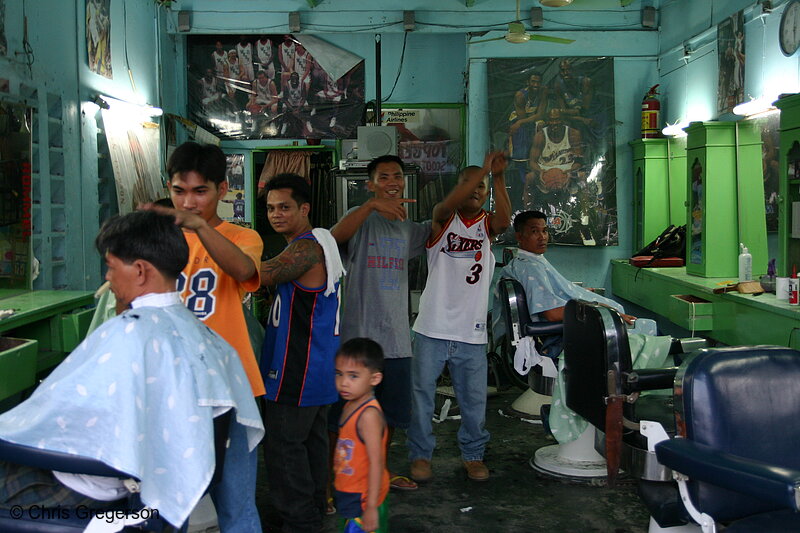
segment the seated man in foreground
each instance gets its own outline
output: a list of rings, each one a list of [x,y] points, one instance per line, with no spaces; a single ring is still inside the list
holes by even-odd
[[[513,278],[521,283],[525,291],[529,311],[533,322],[545,321],[554,322],[563,321],[565,304],[571,299],[600,303],[617,311],[627,324],[637,326],[629,330],[628,335],[634,367],[641,368],[662,366],[669,352],[671,337],[654,336],[656,332],[655,321],[638,318],[624,314],[624,309],[619,303],[576,285],[557,272],[544,256],[549,240],[545,214],[538,211],[525,211],[516,215],[513,224],[516,238],[519,244],[519,253],[501,271],[500,278]],[[561,445],[576,439],[586,428],[586,421],[567,408],[564,401],[563,378],[560,372],[554,392],[549,420],[552,433]],[[494,331],[496,339],[506,333],[506,327],[502,320],[502,306],[496,285],[493,292],[493,302]],[[548,340],[544,342],[543,355],[556,358],[561,350],[561,343]]]
[[[140,480],[141,501],[175,526],[183,524],[209,484],[215,468],[213,418],[234,408],[232,422],[245,426],[249,449],[253,450],[265,432],[254,399],[250,394],[244,370],[233,348],[200,321],[181,302],[175,289],[176,281],[188,259],[188,245],[173,217],[150,211],[140,211],[107,220],[95,242],[108,267],[106,278],[124,312],[100,326],[45,379],[29,399],[0,417],[0,437],[8,442],[92,458]],[[63,507],[82,505],[97,508],[129,494],[120,479],[54,472],[0,462],[0,507],[24,506]]]

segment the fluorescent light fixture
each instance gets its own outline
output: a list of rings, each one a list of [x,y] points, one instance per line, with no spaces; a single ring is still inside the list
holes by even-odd
[[[548,7],[562,7],[571,4],[573,0],[540,0],[541,4]]]
[[[662,134],[666,136],[679,137],[684,137],[688,135],[684,130],[690,123],[690,121],[686,119],[683,119],[673,124],[667,124],[667,126],[662,129]]]
[[[116,112],[120,111],[132,115],[138,115],[144,117],[157,117],[163,115],[163,110],[157,107],[133,103],[104,95],[98,93],[93,102],[103,109],[111,109]]]
[[[763,97],[752,99],[749,101],[741,103],[733,108],[733,113],[737,115],[748,117],[765,114],[778,111],[776,107],[772,104],[778,97],[770,96],[761,96]]]

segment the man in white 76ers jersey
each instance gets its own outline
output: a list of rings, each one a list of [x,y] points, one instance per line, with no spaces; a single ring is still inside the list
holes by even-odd
[[[413,328],[415,332],[412,372],[412,420],[407,434],[412,478],[420,482],[432,478],[431,459],[435,444],[431,423],[437,378],[447,363],[461,413],[461,425],[457,436],[466,473],[470,479],[480,481],[488,479],[489,472],[483,461],[484,448],[490,437],[484,426],[487,388],[487,361],[486,357],[488,300],[495,260],[491,250],[491,239],[504,231],[510,224],[510,201],[506,190],[504,174],[506,159],[500,151],[486,154],[483,167],[472,166],[462,170],[456,185],[444,200],[433,208],[431,235],[427,245],[428,278],[420,303],[420,311]],[[496,206],[495,213],[487,212],[482,207],[488,196],[488,175],[492,172]]]

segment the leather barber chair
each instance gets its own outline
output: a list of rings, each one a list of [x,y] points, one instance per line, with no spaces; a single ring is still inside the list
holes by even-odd
[[[531,320],[526,297],[523,287],[517,280],[510,278],[503,278],[498,283],[499,297],[502,304],[503,317],[506,327],[504,356],[508,372],[517,375],[513,365],[514,350],[525,336],[534,338],[537,349],[541,351],[544,338],[555,340],[559,345],[563,328],[562,323],[544,322],[535,322]],[[528,389],[511,405],[512,410],[521,416],[529,418],[540,418],[541,408],[550,403],[555,378],[543,376],[542,365],[535,365],[527,374]],[[553,364],[557,369],[557,358],[560,348],[554,348]]]
[[[559,478],[580,479],[593,478],[605,475],[605,464],[602,457],[594,449],[593,429],[591,425],[589,430],[576,441],[563,445],[551,445],[538,448],[529,462],[532,468],[543,474]],[[550,339],[551,348],[563,341],[562,334],[566,335],[563,323],[541,322],[531,321],[523,286],[516,280],[503,278],[499,283],[499,292],[503,308],[508,337],[513,345],[517,345],[523,337],[537,337],[537,351],[542,344],[541,339]],[[516,401],[512,407],[516,410],[520,410],[517,405],[528,396],[533,396],[535,402],[542,404],[549,404],[555,379],[542,376],[541,366],[534,366],[528,374],[530,390]],[[557,354],[553,359],[553,366],[558,367],[557,355],[561,350],[557,345],[550,353]],[[552,344],[552,337],[557,337],[557,342]],[[528,413],[533,410],[528,402]]]
[[[641,395],[644,391],[671,390],[677,367],[649,369],[634,369],[628,339],[627,326],[616,311],[599,304],[572,300],[565,305],[564,326],[564,371],[565,397],[567,406],[588,421],[590,428],[598,429],[593,438],[593,448],[605,458],[604,473],[610,486],[614,484],[620,469],[639,481],[641,490],[645,486],[654,491],[672,493],[665,484],[671,481],[671,472],[659,464],[652,448],[648,447],[647,428],[664,427],[667,434],[674,434],[674,424],[671,393]],[[706,343],[704,339],[673,339],[669,352],[677,362],[684,352],[701,347]],[[642,421],[657,421],[661,426],[656,426]],[[669,507],[667,498],[660,498],[664,506]],[[671,506],[679,506],[679,502],[672,501]],[[683,523],[688,519],[684,514]]]
[[[109,506],[107,510],[122,509],[130,510],[145,508],[136,489],[139,480],[131,479],[129,475],[116,470],[97,460],[69,454],[39,449],[13,443],[0,439],[0,460],[10,463],[26,465],[47,470],[56,470],[62,472],[121,478],[132,481],[129,485],[134,489],[129,497]],[[0,530],[4,533],[58,533],[83,532],[87,527],[92,517],[74,508],[58,516],[43,515],[32,520],[28,513],[23,513],[21,518],[14,517],[9,509],[0,509]],[[232,410],[214,418],[215,461],[216,467],[209,487],[216,483],[221,479],[230,423],[232,418]],[[175,528],[158,515],[135,525],[127,526],[122,530],[127,532],[142,531],[187,531],[188,521],[180,528]]]
[[[725,533],[757,532],[762,533],[800,531],[800,454],[798,450],[800,433],[800,352],[788,348],[759,346],[751,347],[701,350],[681,366],[675,380],[675,416],[678,422],[678,438],[664,440],[654,446],[658,460],[675,473],[682,499],[694,522],[699,523],[704,533],[716,532],[718,526],[723,525]]]

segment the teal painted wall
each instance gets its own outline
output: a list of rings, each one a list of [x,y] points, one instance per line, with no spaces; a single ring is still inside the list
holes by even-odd
[[[767,16],[758,19],[754,1],[670,0],[637,0],[623,9],[617,0],[577,0],[568,8],[544,10],[545,25],[539,32],[576,39],[569,47],[536,42],[516,46],[502,41],[468,46],[468,31],[501,30],[514,18],[515,0],[478,0],[468,9],[463,0],[422,1],[376,0],[367,4],[358,0],[325,0],[312,10],[306,0],[286,0],[266,3],[261,0],[178,0],[171,11],[156,7],[152,0],[111,1],[114,81],[90,73],[86,65],[84,0],[45,0],[18,2],[6,0],[6,29],[11,59],[0,58],[0,67],[12,81],[42,88],[42,92],[60,95],[64,104],[64,152],[67,189],[64,234],[70,250],[79,250],[80,259],[65,266],[67,272],[61,280],[43,278],[39,286],[94,287],[100,280],[100,265],[91,245],[98,226],[98,181],[95,115],[84,115],[78,103],[99,92],[124,99],[134,99],[123,52],[128,38],[128,57],[140,99],[180,114],[185,108],[184,36],[176,31],[178,9],[191,13],[191,33],[288,33],[288,12],[301,11],[301,28],[367,59],[367,98],[374,98],[374,33],[382,33],[382,85],[384,99],[395,81],[403,42],[402,10],[415,10],[417,27],[407,38],[405,60],[391,102],[468,102],[469,163],[479,163],[488,144],[485,58],[496,57],[614,56],[617,127],[617,200],[620,230],[620,246],[594,249],[552,247],[547,256],[570,278],[605,287],[610,285],[608,260],[631,255],[632,200],[631,155],[627,143],[639,135],[639,103],[648,86],[661,81],[665,120],[673,122],[691,111],[713,109],[716,91],[715,25],[738,9],[745,9],[747,52],[746,92],[758,96],[766,86],[782,85],[788,91],[798,90],[798,58],[784,58],[777,47],[777,27],[782,5]],[[26,9],[31,44],[36,58],[30,75],[14,53],[22,49],[22,8]],[[657,7],[659,31],[644,30],[639,22],[643,5]],[[681,59],[686,40],[696,49],[686,63]],[[534,0],[522,2],[521,19],[526,22]],[[51,222],[43,209],[40,220],[43,227]],[[40,193],[49,195],[46,180],[41,180]],[[501,31],[492,31],[481,38],[503,35]]]
[[[12,98],[24,95],[36,111],[33,128],[36,145],[33,153],[34,253],[41,263],[40,276],[34,283],[34,288],[94,289],[101,283],[101,260],[92,246],[100,224],[99,190],[103,187],[98,177],[97,124],[97,106],[85,104],[99,93],[125,100],[163,106],[166,111],[176,111],[175,80],[162,78],[162,73],[179,71],[172,37],[164,29],[166,22],[164,8],[157,8],[152,0],[111,1],[111,40],[113,79],[109,80],[90,71],[87,64],[85,34],[85,0],[5,0],[5,28],[9,55],[0,58],[0,78],[8,79]],[[23,45],[25,20],[32,61],[30,70],[26,65]],[[52,136],[59,137],[59,147],[47,148]],[[134,92],[128,73],[129,65],[136,88]]]

